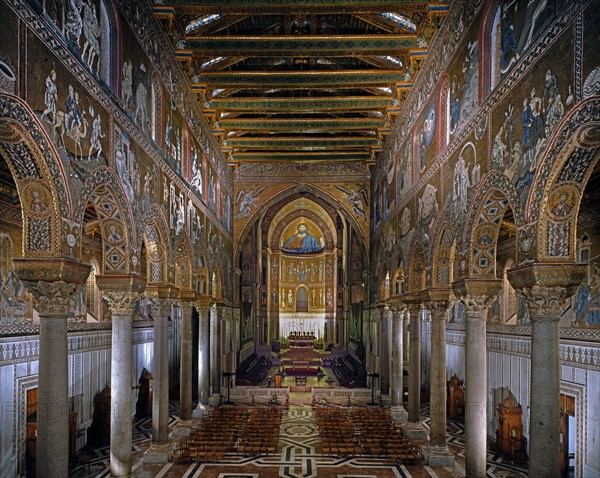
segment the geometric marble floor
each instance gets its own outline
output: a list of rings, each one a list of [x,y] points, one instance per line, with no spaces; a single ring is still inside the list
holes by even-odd
[[[133,476],[137,478],[326,478],[395,478],[401,477],[428,478],[452,478],[464,476],[464,428],[460,422],[448,422],[448,447],[456,456],[456,465],[452,468],[439,467],[433,468],[423,465],[402,465],[364,457],[352,457],[338,458],[322,455],[320,441],[311,407],[307,405],[292,405],[283,417],[280,430],[280,439],[276,455],[257,457],[226,456],[224,461],[219,463],[165,464],[144,464],[142,459],[144,451],[150,446],[151,424],[149,419],[138,420],[134,422],[132,456]],[[71,468],[69,476],[76,478],[109,478],[109,447],[103,447],[78,454],[80,461]],[[490,451],[488,455],[487,478],[527,478],[527,467],[515,465]],[[170,408],[170,428],[177,423],[178,403],[173,401]],[[428,428],[428,407],[423,407],[424,425]]]

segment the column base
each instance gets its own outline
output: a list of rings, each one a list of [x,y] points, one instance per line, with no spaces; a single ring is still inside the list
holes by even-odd
[[[402,405],[398,405],[400,406],[391,406],[390,409],[392,418],[397,422],[406,422],[408,418],[408,414],[407,412]]]
[[[172,435],[175,436],[179,437],[184,436],[189,436],[191,429],[192,425],[192,421],[191,419],[189,420],[180,420],[178,424],[172,429]]]
[[[192,418],[201,418],[206,415],[207,415],[209,411],[208,409],[208,405],[203,404],[199,403],[196,408],[192,411]]]
[[[215,393],[210,396],[208,402],[209,406],[218,406],[221,402],[222,398],[220,393]]]
[[[158,445],[156,444],[151,444],[150,448],[146,451],[143,457],[143,463],[166,463],[172,460],[173,450],[170,442],[165,444]]]
[[[424,427],[421,422],[407,422],[403,427],[405,435],[409,440],[426,441],[427,439],[428,431]]]
[[[449,450],[447,446],[429,445],[423,447],[423,457],[425,461],[429,466],[436,467],[454,467],[455,463],[455,457]]]

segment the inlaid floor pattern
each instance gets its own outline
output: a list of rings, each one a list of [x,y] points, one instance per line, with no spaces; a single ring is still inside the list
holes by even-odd
[[[456,457],[456,466],[452,468],[432,468],[425,465],[409,465],[393,463],[383,459],[363,457],[340,457],[324,456],[312,408],[306,405],[292,405],[284,415],[281,423],[279,445],[275,454],[268,456],[226,456],[220,463],[162,464],[143,464],[143,453],[150,446],[151,428],[150,419],[135,421],[133,433],[133,477],[140,478],[305,478],[386,478],[410,477],[451,478],[464,476],[464,428],[460,422],[448,422],[448,446]],[[81,451],[69,475],[76,478],[109,478],[109,447]],[[525,478],[527,474],[526,468],[513,464],[496,453],[489,451],[487,478]],[[171,405],[170,427],[177,423],[177,402]],[[428,407],[423,407],[424,423],[428,428]]]

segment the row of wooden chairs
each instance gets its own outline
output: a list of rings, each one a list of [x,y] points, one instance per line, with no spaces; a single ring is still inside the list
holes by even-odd
[[[202,418],[198,426],[192,429],[188,437],[183,437],[175,444],[174,453],[174,462],[179,463],[186,463],[190,461],[207,462],[222,462],[226,455],[271,454],[275,453],[278,441],[280,424],[282,416],[282,409],[278,407],[217,407],[208,415]]]
[[[316,407],[315,414],[317,425],[321,439],[321,446],[323,454],[333,456],[375,456],[397,462],[410,464],[422,462],[422,452],[421,447],[406,438],[402,429],[396,426],[388,409],[351,407],[350,409],[337,407]]]

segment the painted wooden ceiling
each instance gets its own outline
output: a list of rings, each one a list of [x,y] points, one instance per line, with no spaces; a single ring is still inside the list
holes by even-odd
[[[401,105],[427,53],[427,48],[447,11],[448,2],[369,0],[174,0],[168,4],[163,0],[155,0],[154,10],[171,41],[177,57],[230,165],[259,161],[358,161],[373,165],[400,111]]]

